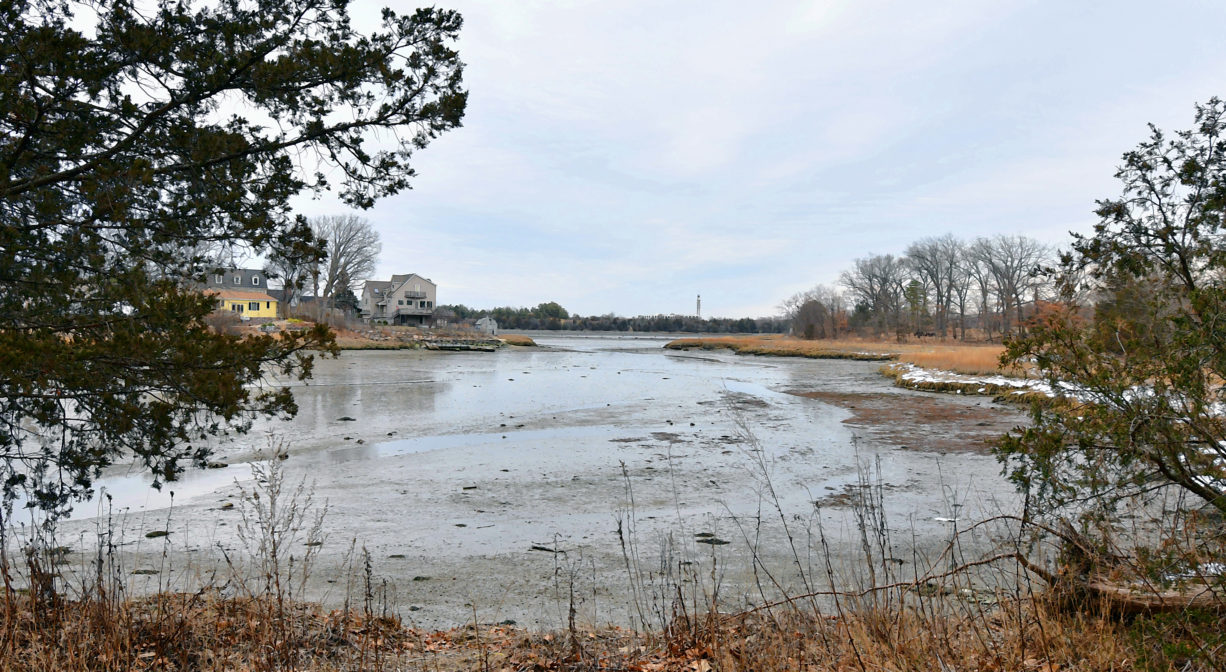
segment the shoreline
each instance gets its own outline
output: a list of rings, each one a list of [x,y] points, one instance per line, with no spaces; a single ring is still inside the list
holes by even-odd
[[[1022,419],[1015,409],[979,398],[925,394],[891,386],[869,362],[744,361],[728,354],[661,351],[658,340],[630,349],[622,339],[593,344],[542,338],[543,348],[505,348],[498,356],[439,358],[420,353],[350,353],[323,363],[313,383],[297,387],[304,409],[299,425],[317,428],[294,439],[284,466],[291,487],[302,473],[320,479],[313,494],[330,507],[320,545],[303,537],[292,543],[292,553],[319,552],[298,605],[326,615],[315,621],[349,639],[337,651],[368,645],[354,633],[371,626],[359,612],[348,631],[332,609],[374,599],[374,612],[397,614],[380,636],[414,661],[429,651],[467,670],[486,651],[501,661],[524,660],[552,642],[559,657],[573,654],[572,637],[588,652],[607,640],[634,659],[680,670],[705,657],[669,658],[664,640],[706,614],[725,614],[734,629],[721,637],[774,632],[754,616],[806,593],[830,580],[852,596],[875,562],[878,579],[916,583],[906,593],[952,604],[995,604],[1008,568],[961,578],[945,587],[926,578],[946,571],[951,519],[987,517],[1011,501],[984,487],[998,479],[998,464],[983,452],[984,438]],[[239,495],[236,472],[211,471],[231,485],[165,509],[129,513],[114,520],[115,566],[135,604],[198,591],[201,576],[233,586],[231,573],[259,570],[259,557],[248,554],[236,534],[252,501]],[[856,530],[856,511],[877,510],[904,530],[866,561]],[[97,554],[84,547],[63,555],[60,570],[77,585],[89,586]],[[803,598],[816,623],[838,624],[839,610],[827,595]],[[61,538],[91,543],[103,518],[78,520],[61,531]],[[958,551],[972,558],[991,551],[991,539],[967,535]],[[442,414],[440,424],[426,428],[395,424],[425,412]],[[450,412],[479,398],[486,407],[479,416],[450,420]],[[770,572],[777,586],[755,587],[761,571]],[[530,641],[537,648],[508,650],[499,643]],[[243,605],[223,603],[217,613],[237,613]],[[763,499],[772,479],[780,500]],[[677,612],[676,596],[684,594],[685,616]],[[737,436],[748,425],[758,436]],[[550,387],[525,387],[549,378]]]
[[[164,552],[203,573],[214,572],[217,547],[236,548],[234,531],[242,505],[233,483],[248,480],[246,459],[261,448],[260,434],[272,431],[285,439],[288,472],[317,480],[316,497],[330,501],[330,538],[321,548],[321,568],[340,566],[354,537],[371,551],[375,570],[397,586],[396,604],[421,625],[447,626],[471,620],[473,604],[484,621],[513,620],[532,627],[555,627],[563,621],[551,592],[556,561],[583,558],[586,567],[578,618],[588,623],[628,622],[627,596],[613,590],[629,580],[615,531],[618,513],[635,512],[637,543],[648,556],[663,551],[688,568],[719,566],[727,604],[761,603],[753,577],[753,555],[791,585],[785,533],[777,520],[762,520],[762,547],[756,551],[744,541],[740,527],[755,519],[764,476],[772,477],[789,517],[813,518],[813,501],[822,501],[821,522],[832,535],[829,551],[836,566],[854,567],[858,545],[849,541],[849,489],[858,481],[856,461],[880,459],[890,510],[913,519],[919,544],[903,539],[897,557],[938,554],[945,541],[946,525],[932,517],[947,507],[929,486],[943,481],[972,496],[967,510],[992,511],[988,493],[977,488],[998,478],[999,465],[981,450],[984,434],[1022,420],[1015,410],[974,399],[920,394],[892,387],[869,362],[751,362],[726,354],[679,353],[660,349],[661,340],[589,339],[542,339],[542,348],[509,348],[488,357],[438,357],[419,352],[350,352],[318,363],[317,378],[294,386],[303,411],[291,424],[262,423],[244,442],[222,442],[216,458],[230,467],[193,473],[179,483],[168,546],[143,539],[152,526],[167,528],[165,507],[141,494],[139,477],[132,477],[130,498],[112,482],[108,492],[133,507],[123,523],[128,567],[157,570]],[[992,425],[949,429],[967,414],[995,414]],[[872,404],[912,408],[902,420],[886,413],[863,417]],[[336,595],[334,586],[321,579],[310,584],[313,595]],[[90,535],[92,508],[69,525]],[[941,461],[957,460],[958,470],[942,476]],[[865,393],[840,403],[839,392]],[[743,422],[757,437],[741,437]],[[564,555],[534,549],[556,546]],[[911,434],[934,439],[921,445]]]
[[[878,372],[892,380],[895,386],[916,391],[990,397],[1014,403],[1030,401],[1035,395],[1048,395],[1048,390],[1043,383],[1028,378],[1008,375],[999,363],[1001,346],[978,344],[896,344],[836,341],[831,346],[822,341],[807,341],[789,338],[715,337],[686,337],[671,341],[663,347],[672,350],[688,351],[698,349],[708,351],[726,349],[740,355],[885,362]],[[995,364],[985,361],[984,354],[997,360]]]

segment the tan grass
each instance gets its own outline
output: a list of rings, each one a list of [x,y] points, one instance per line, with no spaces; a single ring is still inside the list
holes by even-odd
[[[525,335],[517,334],[502,334],[499,338],[505,343],[509,345],[529,347],[533,347],[537,345],[533,339]]]
[[[0,668],[3,672],[57,670],[117,671],[122,670],[301,670],[305,672],[364,670],[632,670],[663,672],[727,671],[976,670],[1221,670],[1224,620],[1220,615],[1187,614],[1170,621],[1148,618],[1127,622],[1086,604],[1075,610],[1046,597],[1005,597],[995,604],[949,597],[908,597],[885,608],[852,600],[830,614],[786,607],[729,614],[679,614],[665,631],[638,633],[612,627],[545,633],[488,624],[432,633],[408,628],[395,618],[325,610],[310,604],[275,605],[264,599],[224,598],[211,591],[192,594],[167,594],[115,604],[105,599],[37,604],[30,595],[11,593],[0,607],[3,629],[0,645]]]
[[[973,375],[1007,373],[999,366],[999,359],[1004,350],[1002,346],[993,344],[905,342],[901,343],[882,341],[851,339],[823,340],[805,340],[775,335],[683,338],[668,343],[665,347],[672,349],[729,349],[742,354],[774,356],[795,356],[813,358],[845,358],[871,360],[896,360],[913,364],[923,368],[944,370]]]
[[[1007,373],[1000,365],[1000,358],[1004,351],[1003,346],[974,344],[960,345],[931,346],[921,349],[912,349],[901,354],[899,360],[922,368],[940,370],[972,375],[994,375]]]

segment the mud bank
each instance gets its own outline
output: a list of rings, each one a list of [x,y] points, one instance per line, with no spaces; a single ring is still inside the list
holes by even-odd
[[[878,364],[857,361],[743,358],[727,352],[664,352],[664,338],[537,336],[540,347],[487,353],[345,352],[339,359],[319,361],[313,382],[293,385],[302,412],[294,420],[261,422],[249,436],[220,438],[215,446],[222,468],[195,472],[168,487],[176,496],[149,493],[142,475],[111,474],[104,480],[125,568],[147,572],[130,577],[136,589],[184,589],[230,572],[226,558],[242,563],[245,551],[236,534],[242,505],[235,481],[250,489],[250,459],[271,442],[287,448],[287,477],[312,481],[316,500],[327,503],[326,536],[306,596],[335,606],[363,596],[343,568],[361,566],[361,548],[371,557],[377,598],[419,626],[446,627],[473,621],[551,628],[564,625],[572,596],[580,622],[625,624],[666,616],[678,585],[705,599],[717,590],[722,608],[737,608],[805,590],[826,565],[818,534],[825,533],[832,565],[850,582],[861,572],[860,541],[843,495],[856,488],[866,467],[882,490],[895,560],[908,573],[935,559],[950,537],[951,520],[980,518],[1013,505],[1011,491],[982,447],[984,437],[1024,421],[1020,413],[986,400],[899,390],[877,372]],[[86,550],[70,554],[64,573],[90,573],[88,549],[102,520],[97,504],[79,506],[75,519],[62,526],[59,542]],[[963,554],[993,543],[985,536],[964,539]],[[146,539],[146,532],[167,529],[166,537]]]

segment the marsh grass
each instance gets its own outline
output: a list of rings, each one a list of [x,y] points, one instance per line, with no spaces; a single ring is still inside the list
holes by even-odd
[[[1021,372],[1011,367],[1002,367],[1000,361],[1004,351],[1003,346],[983,344],[919,346],[900,353],[899,361],[927,369],[933,369],[971,375],[1017,375]]]
[[[971,375],[1016,375],[1017,371],[1001,367],[1000,358],[1004,351],[1003,346],[990,344],[946,342],[907,342],[901,343],[851,339],[837,340],[805,340],[775,335],[683,338],[669,342],[665,347],[678,350],[695,349],[729,349],[740,354],[774,356],[787,356],[826,359],[851,359],[871,361],[898,361],[914,364],[923,368],[942,370]]]
[[[665,348],[677,350],[700,349],[708,350],[729,349],[740,354],[816,358],[849,359],[876,361],[895,359],[899,350],[886,344],[850,341],[812,341],[783,337],[776,335],[753,336],[698,337],[677,339],[666,344]]]
[[[525,335],[519,334],[504,334],[498,337],[500,340],[509,345],[525,347],[533,347],[537,345],[533,339]]]

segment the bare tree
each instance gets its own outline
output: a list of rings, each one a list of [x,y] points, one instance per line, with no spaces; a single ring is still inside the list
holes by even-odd
[[[873,321],[876,334],[880,335],[890,330],[899,331],[905,287],[909,279],[906,263],[889,254],[872,256],[855,260],[853,268],[840,276],[840,283],[850,291],[854,302],[868,311]]]
[[[990,269],[990,260],[992,253],[991,241],[986,238],[978,238],[968,246],[963,262],[963,270],[972,281],[977,291],[978,321],[979,326],[987,340],[992,340],[994,314],[992,301],[996,294],[995,281]]]
[[[313,289],[317,298],[326,301],[328,309],[334,307],[337,297],[355,288],[356,283],[372,275],[381,249],[379,236],[366,219],[355,215],[333,215],[313,218],[309,222],[316,237],[323,243],[326,257],[313,271]]]
[[[941,338],[945,338],[947,334],[949,313],[953,304],[955,280],[965,245],[950,234],[937,238],[926,238],[911,244],[906,251],[907,260],[920,282],[932,293],[935,318],[935,327]]]
[[[952,303],[957,305],[958,327],[958,333],[955,337],[963,341],[967,341],[967,312],[970,294],[974,279],[973,273],[971,272],[969,259],[972,247],[963,241],[956,241],[958,249],[954,266],[951,270],[950,279],[950,296]]]
[[[782,302],[781,307],[791,324],[792,333],[807,339],[826,338],[837,338],[840,323],[845,319],[845,306],[842,294],[835,289],[820,284],[811,289],[797,293]]]
[[[1019,235],[1011,236],[1000,235],[982,241],[979,249],[983,260],[992,277],[1001,311],[1001,328],[1003,334],[1007,335],[1013,332],[1011,321],[1015,316],[1017,330],[1024,330],[1024,306],[1028,296],[1039,291],[1040,283],[1036,271],[1051,256],[1048,247],[1033,239]]]

